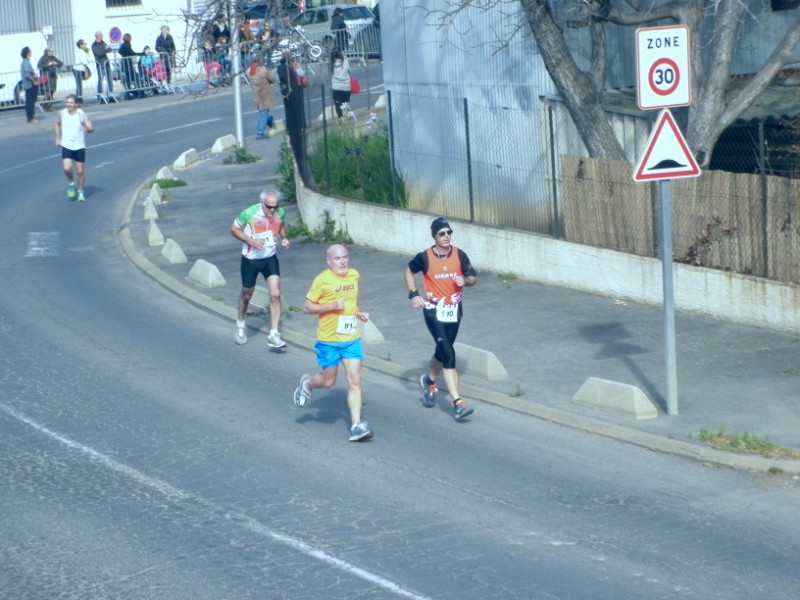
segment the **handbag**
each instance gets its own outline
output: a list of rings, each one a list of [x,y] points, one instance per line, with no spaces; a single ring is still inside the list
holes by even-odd
[[[358,94],[360,91],[360,83],[358,79],[352,76],[350,76],[350,90],[351,94]]]
[[[92,75],[90,68],[86,65],[82,75],[83,82],[84,81],[86,81],[90,79]]]
[[[38,77],[37,81],[38,85],[42,86],[46,86],[49,82],[49,79],[47,74],[43,74]]]

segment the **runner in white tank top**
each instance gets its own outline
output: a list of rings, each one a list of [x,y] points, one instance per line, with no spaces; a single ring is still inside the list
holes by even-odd
[[[66,108],[59,112],[54,126],[55,136],[55,145],[62,147],[62,164],[68,183],[67,195],[70,200],[77,198],[78,201],[85,201],[84,187],[85,157],[86,149],[85,134],[93,132],[94,128],[87,114],[78,107],[77,97],[73,94],[69,94],[65,100]],[[73,166],[74,165],[75,175],[73,175]],[[75,180],[77,178],[77,191]]]

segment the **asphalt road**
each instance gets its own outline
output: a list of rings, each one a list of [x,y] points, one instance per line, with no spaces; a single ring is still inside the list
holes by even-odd
[[[313,355],[302,347],[271,353],[264,344],[234,345],[232,325],[177,298],[129,265],[117,243],[117,229],[125,202],[138,184],[188,147],[205,148],[233,127],[228,94],[172,101],[158,107],[148,99],[91,111],[98,129],[91,140],[86,204],[68,203],[50,130],[17,127],[18,114],[0,114],[6,136],[0,150],[4,199],[0,204],[0,474],[0,597],[12,599],[68,598],[207,599],[511,599],[796,598],[800,592],[800,540],[798,480],[715,469],[570,430],[486,405],[468,422],[456,423],[445,410],[422,410],[416,389],[373,372],[365,372],[366,415],[377,436],[365,444],[349,444],[343,383],[313,396],[304,411],[291,409],[291,395],[300,374],[313,368]],[[245,130],[252,132],[256,115],[246,115]]]

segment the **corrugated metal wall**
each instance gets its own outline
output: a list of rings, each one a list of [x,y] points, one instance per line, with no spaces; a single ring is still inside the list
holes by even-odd
[[[75,49],[74,29],[72,21],[72,0],[0,0],[0,34],[19,33],[35,31],[42,32],[43,28],[47,26],[52,27],[52,34],[48,39],[49,44],[54,48],[56,56],[67,65],[73,64]],[[32,61],[35,66],[41,54],[32,57]]]

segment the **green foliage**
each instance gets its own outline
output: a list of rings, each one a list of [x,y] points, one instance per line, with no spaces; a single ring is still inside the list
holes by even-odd
[[[753,454],[768,457],[778,457],[795,459],[800,458],[800,451],[775,444],[766,437],[760,437],[746,432],[741,434],[729,434],[721,427],[718,432],[714,433],[702,429],[699,434],[699,438],[713,448],[726,451],[734,452],[738,454]]]
[[[222,160],[223,164],[248,164],[258,162],[261,158],[259,156],[249,152],[242,145],[238,145],[234,151],[233,154]]]
[[[177,178],[165,179],[156,179],[150,184],[158,184],[161,189],[166,189],[170,188],[183,187],[188,185],[186,181]]]
[[[279,167],[278,172],[280,176],[280,180],[278,186],[284,197],[285,201],[290,202],[296,201],[296,187],[294,175],[294,157],[291,149],[288,143],[284,141],[281,146],[279,154]]]
[[[346,228],[336,227],[336,222],[330,218],[330,214],[325,210],[325,221],[324,226],[313,232],[309,230],[307,225],[303,223],[296,225],[287,225],[287,233],[290,238],[301,238],[303,242],[309,242],[351,244],[353,243]]]
[[[392,188],[394,184],[398,207],[406,207],[405,186],[401,176],[395,172],[393,177],[391,168],[387,125],[373,113],[363,127],[358,125],[355,119],[340,120],[337,126],[327,132],[327,152],[330,175],[329,181],[326,164],[326,146],[321,138],[309,156],[309,163],[312,174],[320,189],[335,196],[358,199],[379,204],[392,205]]]

